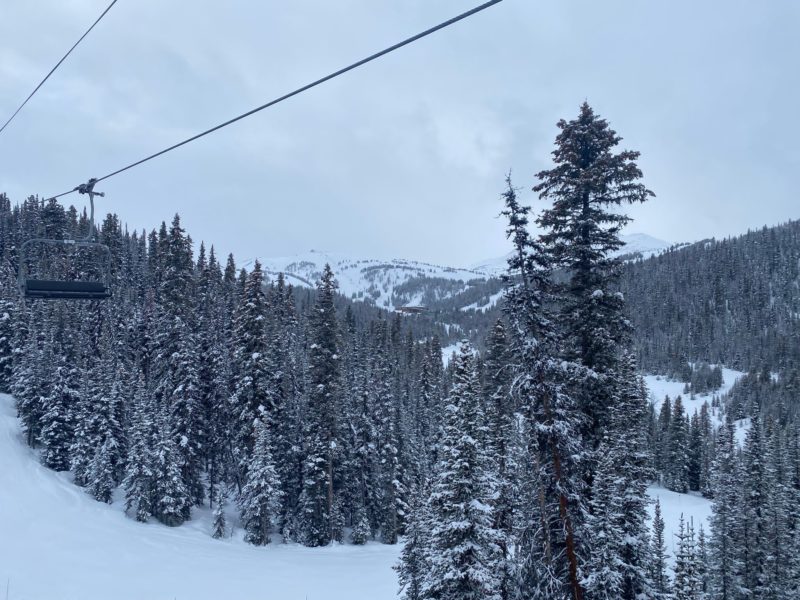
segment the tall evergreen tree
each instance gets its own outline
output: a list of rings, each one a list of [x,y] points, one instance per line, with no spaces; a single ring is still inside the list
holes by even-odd
[[[309,354],[309,387],[305,437],[306,445],[302,494],[300,500],[300,506],[304,543],[310,546],[321,546],[331,542],[334,495],[334,457],[338,448],[337,413],[339,398],[340,357],[338,347],[338,329],[334,302],[336,283],[330,266],[326,265],[321,280],[317,283],[316,301],[312,310],[311,327],[311,344]]]
[[[520,407],[526,430],[525,455],[520,464],[532,465],[532,472],[525,474],[525,482],[521,487],[526,503],[522,509],[529,516],[521,526],[522,534],[518,544],[518,587],[524,596],[539,599],[567,596],[579,600],[584,596],[580,576],[582,548],[581,532],[586,511],[581,461],[586,453],[580,435],[582,420],[580,411],[563,384],[576,367],[571,363],[554,360],[557,339],[554,325],[544,308],[549,299],[550,264],[541,246],[531,238],[527,230],[529,208],[520,205],[509,177],[507,181],[504,215],[508,220],[507,236],[513,241],[514,251],[510,259],[504,308],[513,334],[511,350],[514,354],[515,373],[512,391]]]
[[[654,194],[639,182],[642,174],[636,163],[640,153],[628,150],[613,152],[621,139],[605,120],[597,116],[588,104],[584,102],[576,119],[557,123],[560,130],[553,153],[554,168],[537,173],[538,184],[533,188],[543,200],[552,201],[552,207],[542,212],[537,222],[545,231],[541,238],[556,266],[564,269],[570,277],[561,290],[561,319],[564,329],[565,357],[593,370],[598,376],[583,380],[580,402],[586,417],[584,430],[590,449],[598,448],[607,422],[607,411],[613,404],[613,387],[603,377],[617,369],[618,347],[629,333],[629,324],[624,311],[624,298],[613,288],[620,271],[620,261],[612,255],[623,246],[618,233],[631,219],[615,209],[620,206],[645,201]]]
[[[42,449],[41,460],[44,465],[58,471],[68,470],[70,466],[69,453],[73,437],[71,408],[77,403],[79,391],[76,370],[67,366],[65,358],[62,356],[55,371],[55,377],[49,394],[42,399],[43,413],[41,419],[41,443]]]
[[[712,472],[712,485],[714,492],[710,522],[711,531],[709,577],[714,600],[733,600],[739,597],[739,590],[741,586],[739,546],[742,540],[739,535],[738,477],[733,428],[732,423],[726,423],[717,434],[716,454]]]
[[[651,577],[653,584],[653,595],[656,600],[667,600],[670,596],[670,582],[667,573],[667,549],[665,544],[664,531],[665,525],[662,515],[660,501],[656,499],[654,511],[653,528],[651,542]]]
[[[484,435],[485,423],[481,404],[479,383],[471,347],[466,343],[462,343],[454,368],[453,385],[446,409],[446,421],[444,437],[442,441],[442,458],[436,469],[436,475],[429,499],[431,522],[429,534],[429,572],[423,588],[422,597],[432,599],[457,598],[465,600],[496,600],[499,596],[499,575],[502,571],[499,538],[501,534],[494,526],[491,504],[495,483],[489,467],[490,462],[478,440]]]
[[[683,406],[682,400],[679,395],[674,402],[671,416],[665,470],[665,484],[668,489],[682,493],[688,492],[689,486],[689,429]]]
[[[234,455],[241,478],[245,471],[255,443],[255,422],[266,417],[272,406],[271,383],[267,337],[265,328],[266,312],[265,298],[263,288],[263,275],[260,264],[257,260],[253,268],[247,277],[243,298],[235,314],[232,348],[233,360],[233,391],[231,399],[232,415],[235,421]]]
[[[398,564],[394,567],[398,574],[399,592],[403,600],[423,600],[423,590],[429,567],[429,530],[432,525],[428,504],[428,493],[420,486],[414,493],[410,505],[410,516],[403,547]]]
[[[239,499],[242,523],[245,530],[245,541],[255,545],[264,545],[270,543],[270,534],[280,512],[280,485],[273,461],[268,428],[262,419],[255,421],[255,446],[252,457],[248,465],[247,478]]]
[[[144,380],[141,376],[137,382],[133,400],[133,404],[131,432],[131,441],[128,452],[126,473],[123,482],[123,486],[125,490],[125,510],[138,521],[146,522],[154,510],[154,500],[153,493],[155,476],[153,451],[155,446],[156,436],[155,425],[153,421],[153,407],[148,395]]]

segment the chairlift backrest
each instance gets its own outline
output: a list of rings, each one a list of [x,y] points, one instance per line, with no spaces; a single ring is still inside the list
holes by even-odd
[[[80,299],[97,300],[111,297],[110,287],[111,253],[109,247],[94,240],[96,232],[94,222],[94,196],[104,196],[103,192],[94,192],[95,178],[75,188],[79,193],[88,195],[90,204],[89,233],[84,240],[39,238],[28,240],[22,244],[19,257],[18,282],[24,298],[41,299]],[[28,249],[35,244],[64,247],[85,248],[97,249],[104,257],[104,264],[100,270],[102,274],[99,280],[89,281],[54,279],[29,278],[27,270]]]
[[[95,242],[74,240],[59,240],[40,238],[25,241],[20,250],[18,279],[21,292],[25,298],[38,299],[76,299],[97,300],[111,298],[110,285],[110,274],[111,254],[109,249],[106,245]],[[98,271],[101,275],[94,280],[88,281],[57,279],[47,279],[39,277],[31,277],[28,272],[28,260],[31,247],[35,245],[86,248],[97,251],[103,256],[99,261],[94,259],[95,264],[99,265]]]

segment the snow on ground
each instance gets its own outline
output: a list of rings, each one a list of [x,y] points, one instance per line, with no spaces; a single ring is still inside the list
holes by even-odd
[[[10,396],[0,395],[0,588],[9,587],[8,598],[14,600],[217,600],[224,598],[295,600],[375,600],[396,598],[397,580],[391,567],[398,559],[400,547],[373,543],[361,547],[348,545],[314,549],[278,543],[260,549],[243,543],[239,529],[232,539],[215,540],[210,537],[210,512],[197,510],[194,520],[176,529],[156,523],[140,524],[123,515],[120,501],[111,506],[94,501],[80,488],[71,483],[69,474],[52,472],[39,464],[35,453],[25,446]]]
[[[650,392],[650,397],[655,406],[657,415],[666,396],[673,400],[680,395],[687,415],[691,416],[695,411],[699,412],[703,404],[709,403],[710,412],[716,423],[721,425],[721,419],[717,409],[711,408],[710,402],[714,396],[721,396],[729,392],[735,383],[745,373],[722,367],[723,385],[712,393],[698,394],[692,397],[684,392],[685,382],[670,380],[658,375],[646,375],[644,379]]]
[[[494,294],[489,297],[487,302],[479,305],[477,302],[472,303],[466,306],[460,308],[461,311],[465,311],[474,310],[484,312],[495,306],[502,297],[506,291],[502,290]]]
[[[442,357],[445,368],[449,363],[453,356],[458,354],[461,346],[461,341],[442,348]],[[476,351],[473,347],[473,353]]]
[[[413,260],[398,259],[384,260],[356,258],[337,253],[333,253],[315,250],[289,257],[262,259],[263,268],[271,276],[275,276],[280,272],[284,273],[289,283],[312,288],[321,276],[325,263],[330,265],[338,283],[340,293],[352,299],[361,300],[369,297],[378,307],[395,308],[392,304],[395,289],[412,279],[421,278],[440,278],[464,283],[462,290],[467,288],[466,282],[475,279],[486,279],[486,274],[477,270],[447,267]],[[406,298],[394,298],[401,301],[401,305],[417,305],[421,303],[421,295]]]
[[[648,487],[648,495],[653,501],[649,508],[651,522],[653,517],[656,499],[660,500],[662,514],[665,524],[664,537],[668,555],[668,563],[672,568],[674,565],[680,516],[683,514],[685,523],[693,522],[695,534],[699,534],[700,525],[702,524],[707,540],[709,535],[709,518],[711,514],[711,501],[693,493],[689,494],[683,494],[671,491],[656,485]]]
[[[401,547],[372,543],[362,546],[343,545],[314,549],[279,543],[260,549],[244,543],[239,529],[227,540],[214,540],[210,537],[211,519],[209,510],[196,510],[192,521],[178,528],[169,528],[157,523],[140,524],[125,516],[119,499],[111,506],[96,502],[72,482],[68,473],[55,473],[40,465],[34,452],[25,446],[11,396],[0,395],[0,584],[9,583],[9,598],[24,600],[108,600],[158,600],[240,598],[292,600],[375,600],[396,598],[397,582],[392,566],[397,562]],[[665,538],[672,565],[680,515],[693,520],[697,531],[701,522],[708,535],[709,500],[693,494],[679,494],[658,486],[648,487],[649,498],[660,500],[665,522]],[[648,384],[655,398],[682,393],[682,384],[648,376]],[[725,369],[724,378],[728,390],[738,373]],[[444,347],[443,356],[446,362],[459,345]],[[737,427],[737,437],[744,435],[746,422]]]

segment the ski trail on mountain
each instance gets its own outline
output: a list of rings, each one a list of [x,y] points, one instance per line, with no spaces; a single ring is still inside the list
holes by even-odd
[[[396,597],[396,576],[391,567],[396,561],[401,547],[371,543],[364,546],[347,545],[313,549],[278,543],[260,549],[242,542],[240,529],[232,539],[214,540],[210,537],[210,516],[208,510],[195,511],[194,520],[179,528],[169,528],[157,523],[139,524],[123,514],[119,498],[112,507],[95,501],[71,482],[69,473],[54,473],[39,464],[36,454],[25,445],[11,396],[0,395],[0,583],[9,582],[9,598],[13,600],[158,600],[196,600],[228,598],[306,600],[369,600]]]

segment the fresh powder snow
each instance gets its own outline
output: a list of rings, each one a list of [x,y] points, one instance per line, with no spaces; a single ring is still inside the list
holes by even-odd
[[[11,396],[0,395],[0,582],[9,589],[8,598],[22,600],[78,599],[83,600],[218,600],[222,598],[301,600],[371,600],[396,598],[397,582],[392,567],[397,561],[401,547],[374,543],[314,548],[276,542],[266,547],[255,547],[242,541],[242,531],[238,526],[231,539],[211,539],[212,511],[194,509],[192,521],[174,529],[155,522],[141,524],[124,515],[121,497],[110,506],[93,500],[83,489],[71,483],[71,474],[54,472],[39,464],[36,453],[25,445]],[[229,522],[237,522],[233,508]]]
[[[69,473],[56,473],[40,465],[36,453],[25,445],[11,396],[0,394],[0,580],[9,583],[9,597],[30,600],[62,598],[133,600],[157,598],[204,600],[225,597],[371,600],[396,598],[397,582],[394,570],[402,546],[372,542],[363,546],[347,545],[313,548],[281,543],[278,538],[268,547],[255,547],[244,542],[238,525],[229,539],[215,540],[210,537],[213,515],[209,509],[194,509],[192,521],[174,529],[155,522],[141,524],[125,516],[121,497],[110,506],[93,500],[83,489],[73,484]],[[674,565],[676,537],[680,515],[707,531],[712,502],[696,494],[680,494],[652,484],[647,491],[652,502],[659,498],[665,523],[665,538],[670,568]],[[683,383],[648,375],[645,380],[655,403],[683,393]],[[728,390],[742,373],[724,368],[722,393]],[[692,402],[684,395],[692,412],[711,397],[698,394]],[[238,523],[234,505],[228,505],[229,523]],[[443,348],[443,357],[448,360],[457,346]]]

